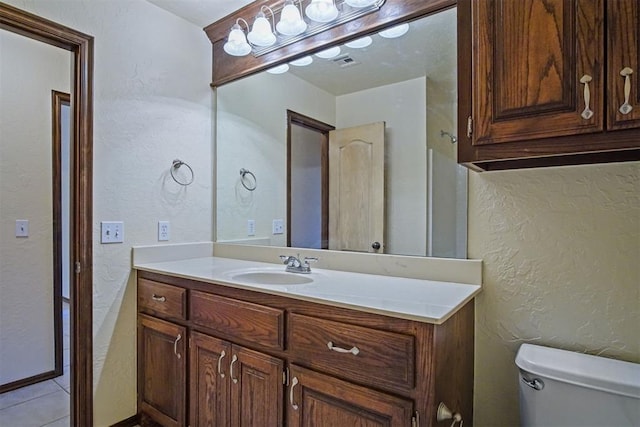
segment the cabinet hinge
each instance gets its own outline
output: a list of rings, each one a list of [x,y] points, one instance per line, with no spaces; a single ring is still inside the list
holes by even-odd
[[[470,139],[473,133],[473,121],[472,116],[468,116],[467,127],[467,137]]]
[[[192,347],[192,341],[191,337],[189,337],[188,342],[188,348],[191,349]]]
[[[81,272],[81,266],[80,262],[76,261],[75,264],[75,273],[78,274]]]
[[[414,415],[411,420],[411,427],[419,427],[420,425],[420,416],[418,411],[415,411]]]
[[[283,378],[282,376],[283,385],[288,386],[289,386],[289,369],[288,367],[283,370]]]

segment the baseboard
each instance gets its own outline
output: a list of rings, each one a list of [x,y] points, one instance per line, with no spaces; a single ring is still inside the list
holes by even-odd
[[[0,394],[14,390],[34,384],[51,379],[52,379],[57,377],[61,375],[54,370],[40,374],[30,377],[11,382],[6,384],[0,385]]]
[[[133,427],[139,424],[140,419],[139,414],[130,417],[114,424],[110,426],[112,427]]]

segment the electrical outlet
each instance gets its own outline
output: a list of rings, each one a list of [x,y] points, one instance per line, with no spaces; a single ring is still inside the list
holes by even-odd
[[[122,221],[101,221],[101,243],[105,244],[110,243],[123,243],[124,239],[124,226]]]
[[[170,222],[168,221],[159,221],[158,224],[158,241],[169,241],[170,239]]]
[[[256,232],[255,224],[255,220],[248,220],[247,223],[247,235],[250,236],[255,236]]]
[[[272,232],[274,235],[279,234],[283,234],[284,232],[284,223],[283,219],[274,219],[272,225]]]
[[[18,237],[29,237],[29,221],[27,220],[16,220],[15,229],[15,236]]]

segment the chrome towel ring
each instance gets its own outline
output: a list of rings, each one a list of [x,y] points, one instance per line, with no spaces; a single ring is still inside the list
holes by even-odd
[[[172,167],[170,168],[170,172],[171,176],[175,182],[183,186],[187,186],[193,183],[195,176],[192,168],[186,163],[178,159],[174,159],[172,163]],[[177,178],[175,174],[179,168],[183,165],[187,167],[191,176],[187,181],[182,181]]]
[[[249,191],[253,191],[256,189],[257,185],[257,180],[254,174],[250,171],[246,169],[242,168],[241,168],[239,172],[241,177],[240,181],[244,188],[245,188]],[[252,179],[248,178],[247,177],[248,174]]]

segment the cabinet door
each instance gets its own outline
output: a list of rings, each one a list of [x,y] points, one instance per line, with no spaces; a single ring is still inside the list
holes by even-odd
[[[283,361],[265,354],[234,345],[232,349],[232,355],[229,371],[230,378],[231,420],[231,425],[244,427],[283,426],[283,412]]]
[[[231,358],[231,344],[225,341],[196,332],[192,332],[190,344],[190,423],[191,427],[217,426],[221,427],[230,426],[229,407],[229,365]]]
[[[296,366],[292,364],[288,394],[289,401],[287,406],[289,426],[348,426],[371,427],[387,426],[392,427],[404,427],[412,425],[413,402],[352,384],[338,379]]]
[[[186,328],[175,324],[140,314],[138,318],[139,381],[140,409],[155,421],[166,427],[185,426],[186,385]]]
[[[472,2],[474,44],[473,63],[473,145],[481,145],[603,131],[604,121],[603,89],[604,85],[603,59],[604,51],[604,9],[603,0],[484,0]]]
[[[608,127],[612,129],[640,128],[640,65],[639,61],[640,53],[640,3],[636,0],[616,0],[607,2],[607,38],[608,94],[607,98],[608,106]]]

